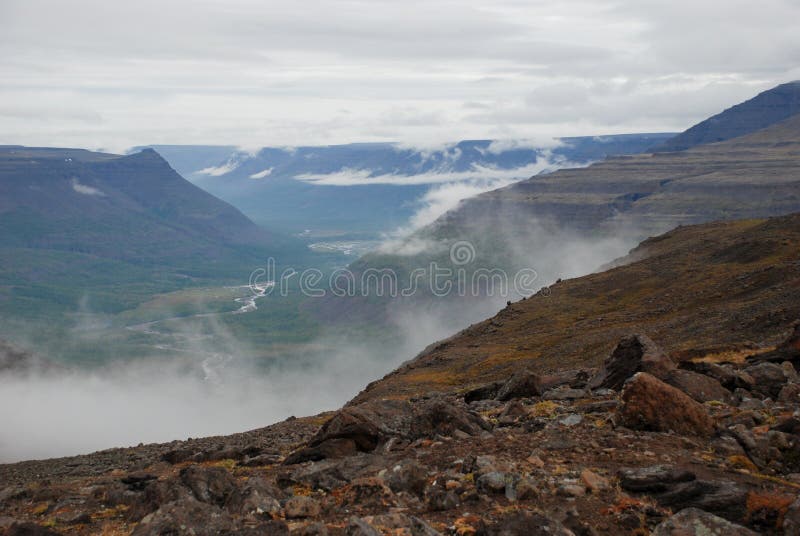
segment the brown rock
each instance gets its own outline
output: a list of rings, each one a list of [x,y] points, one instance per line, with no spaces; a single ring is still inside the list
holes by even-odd
[[[617,390],[621,389],[627,379],[639,372],[646,372],[658,378],[665,378],[677,365],[665,354],[661,351],[655,343],[645,335],[639,334],[623,338],[611,354],[605,361],[602,367],[589,382],[588,387],[592,389],[607,388]]]
[[[586,488],[593,493],[597,493],[608,490],[611,488],[609,481],[605,478],[585,468],[581,473],[581,480]]]
[[[712,401],[718,401],[729,405],[733,405],[734,399],[732,393],[723,387],[719,381],[711,377],[686,370],[677,369],[670,372],[664,380],[668,384],[681,390],[695,400],[701,403]]]
[[[665,383],[648,373],[640,372],[626,383],[622,395],[622,404],[619,410],[622,424],[634,429],[664,432],[671,431],[680,434],[707,437],[714,432],[714,423],[703,406],[679,390]]]
[[[526,370],[515,373],[499,390],[495,398],[500,401],[506,401],[518,398],[525,398],[535,396],[540,396],[543,392],[542,382],[539,376],[531,371]]]

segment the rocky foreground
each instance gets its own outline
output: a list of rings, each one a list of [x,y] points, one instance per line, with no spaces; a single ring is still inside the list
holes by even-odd
[[[7,535],[96,534],[171,535],[175,534],[422,535],[701,535],[800,534],[800,325],[783,343],[772,349],[727,351],[676,362],[645,335],[624,336],[600,368],[567,370],[545,376],[521,369],[508,378],[466,392],[438,393],[409,400],[372,400],[312,419],[291,419],[272,427],[232,436],[114,450],[74,458],[0,466],[0,527]]]

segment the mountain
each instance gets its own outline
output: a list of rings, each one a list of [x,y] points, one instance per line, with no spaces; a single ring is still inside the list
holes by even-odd
[[[604,239],[615,239],[633,245],[643,238],[683,225],[716,220],[763,217],[800,211],[800,119],[799,115],[748,135],[718,143],[702,145],[684,151],[614,157],[584,168],[566,169],[535,177],[465,200],[456,208],[389,249],[368,254],[351,265],[358,273],[371,268],[389,267],[404,273],[434,261],[448,266],[447,253],[453,243],[469,240],[476,253],[476,264],[467,268],[493,268],[515,270],[527,265],[554,279],[563,275],[542,269],[541,264],[569,240],[551,238],[565,236],[599,243]]]
[[[751,133],[787,119],[800,113],[800,80],[784,84],[763,92],[749,100],[734,106],[701,122],[682,133],[653,148],[652,152],[682,151],[695,146],[723,141]]]
[[[0,146],[0,256],[4,259],[0,273],[3,307],[16,308],[28,300],[48,300],[74,307],[82,295],[102,287],[107,298],[129,299],[121,289],[127,284],[165,288],[190,284],[196,279],[241,280],[271,252],[289,251],[294,247],[291,241],[263,230],[234,208],[182,178],[154,150],[145,150],[133,155],[121,156],[74,149],[36,148]]]
[[[234,205],[259,224],[289,232],[324,237],[343,235],[374,237],[407,224],[410,217],[425,205],[423,198],[428,191],[447,184],[468,184],[483,191],[542,172],[569,166],[582,166],[610,155],[638,153],[650,146],[666,139],[673,134],[633,134],[629,135],[565,138],[539,144],[529,141],[464,141],[432,148],[418,148],[389,143],[361,143],[331,146],[282,148],[270,146],[251,153],[224,147],[153,145],[181,174],[208,191]]]
[[[644,242],[609,271],[557,283],[547,291],[509,305],[497,315],[438,344],[369,387],[342,410],[292,419],[239,434],[114,449],[74,457],[0,465],[0,526],[10,534],[209,534],[327,534],[598,535],[797,534],[800,522],[796,475],[800,467],[800,385],[797,374],[800,353],[800,303],[796,298],[800,281],[800,214],[771,219],[721,222],[681,228]]]

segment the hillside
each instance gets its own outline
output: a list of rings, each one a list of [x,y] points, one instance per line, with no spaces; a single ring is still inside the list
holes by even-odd
[[[437,345],[368,388],[341,411],[296,419],[240,434],[110,450],[68,458],[0,465],[0,527],[8,536],[104,533],[149,536],[173,534],[440,535],[706,535],[796,535],[800,529],[800,461],[800,378],[800,328],[790,328],[800,316],[800,214],[762,220],[749,220],[684,227],[644,242],[614,269],[560,283]]]
[[[652,152],[682,151],[700,145],[719,142],[749,134],[787,119],[800,113],[800,80],[783,84],[763,92],[748,101],[736,105],[720,113],[701,122],[682,133],[653,148]]]
[[[259,266],[268,252],[291,251],[294,243],[261,229],[236,209],[183,179],[155,152],[149,149],[126,157],[71,149],[30,148],[6,146],[0,148],[0,257],[6,260],[0,273],[0,295],[3,308],[19,312],[35,309],[41,303],[70,308],[76,307],[81,297],[96,291],[101,297],[96,305],[102,308],[106,301],[135,301],[138,294],[179,287],[203,279],[231,280],[244,278],[255,266]]]
[[[800,316],[800,302],[796,299],[800,284],[800,213],[766,220],[748,220],[683,227],[642,243],[610,270],[560,282],[524,300],[512,303],[492,318],[471,326],[448,340],[436,344],[383,379],[371,385],[354,399],[354,403],[381,398],[404,398],[431,391],[463,390],[473,386],[503,378],[525,366],[539,372],[598,365],[621,336],[634,331],[645,331],[672,355],[698,355],[715,352],[714,348],[746,348],[755,343],[775,343]]]

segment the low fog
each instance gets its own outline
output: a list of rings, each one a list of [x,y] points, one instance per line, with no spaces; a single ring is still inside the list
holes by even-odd
[[[5,462],[79,454],[107,448],[239,432],[272,424],[288,417],[310,415],[340,407],[371,382],[413,357],[425,347],[497,312],[508,299],[517,300],[520,296],[512,295],[456,300],[399,301],[390,305],[387,315],[399,334],[399,343],[371,345],[358,337],[337,334],[333,325],[328,335],[310,341],[267,366],[255,359],[253,350],[226,331],[213,315],[203,315],[204,330],[175,334],[171,359],[152,357],[95,368],[58,369],[0,374],[0,405],[8,409],[0,415],[0,461]],[[502,246],[517,266],[528,266],[536,271],[535,289],[552,283],[558,278],[570,278],[593,272],[603,265],[626,254],[639,241],[634,230],[621,230],[609,238],[591,238],[531,220],[528,225],[514,229],[502,229]]]

